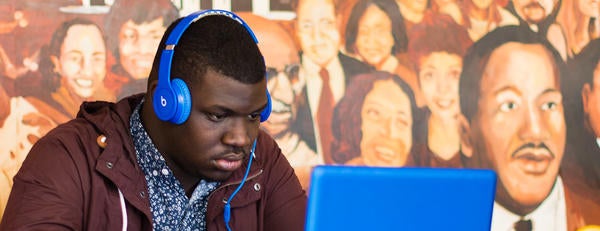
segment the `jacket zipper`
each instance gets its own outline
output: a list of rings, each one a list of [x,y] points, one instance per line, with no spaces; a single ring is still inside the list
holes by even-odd
[[[211,198],[215,193],[217,191],[232,185],[236,185],[241,183],[242,182],[240,179],[239,181],[228,183],[220,186],[211,193],[210,194],[208,198],[208,200],[209,202]],[[246,182],[247,182],[252,179],[255,178],[263,173],[263,169],[260,169],[259,172],[256,173],[252,175],[247,177],[245,181]],[[226,201],[222,201],[225,203],[226,203]],[[225,198],[224,200],[226,200]]]

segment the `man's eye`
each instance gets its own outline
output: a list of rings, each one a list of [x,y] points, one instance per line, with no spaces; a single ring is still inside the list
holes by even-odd
[[[251,113],[253,114],[249,114],[248,117],[251,121],[253,121],[261,119],[261,114],[259,113]]]
[[[226,116],[221,114],[210,113],[206,113],[207,116],[210,120],[215,121],[219,121],[223,120]]]
[[[551,110],[555,110],[557,107],[559,105],[555,102],[546,102],[548,103],[544,103],[541,108],[544,111]]]
[[[500,111],[505,112],[511,111],[516,109],[519,106],[514,102],[505,102],[500,105]]]

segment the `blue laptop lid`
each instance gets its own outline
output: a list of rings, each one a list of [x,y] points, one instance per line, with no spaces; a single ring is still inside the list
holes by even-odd
[[[316,166],[312,172],[311,183],[309,190],[306,223],[306,231],[329,230],[446,230],[475,231],[490,230],[491,220],[496,183],[496,175],[492,170],[476,169],[412,168],[358,167],[353,166]]]

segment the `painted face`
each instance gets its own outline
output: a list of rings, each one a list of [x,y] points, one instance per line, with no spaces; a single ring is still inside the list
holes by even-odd
[[[179,172],[192,177],[220,181],[227,179],[231,173],[241,167],[248,156],[253,142],[258,135],[259,129],[260,114],[267,102],[265,80],[255,84],[245,84],[217,73],[209,69],[203,78],[197,83],[189,85],[192,96],[192,107],[190,116],[184,124],[170,126],[164,129],[164,133],[170,138],[168,147],[160,147],[167,161],[173,163],[174,172]]]
[[[298,77],[298,72],[300,68],[298,55],[291,46],[277,46],[282,43],[262,41],[270,45],[260,48],[263,54],[267,65],[267,76],[269,81],[267,84],[273,105],[269,119],[260,125],[270,134],[275,137],[289,130],[291,124],[296,112],[296,106],[294,103],[294,90],[291,81]]]
[[[294,91],[292,87],[292,81],[297,78],[299,67],[299,58],[295,47],[291,38],[285,34],[275,33],[280,31],[274,31],[268,35],[260,38],[259,47],[264,57],[267,68],[267,73],[268,81],[267,86],[271,95],[272,101],[272,111],[268,120],[261,124],[262,129],[263,128],[273,136],[277,137],[287,131],[289,131],[290,126],[295,115],[296,109],[294,102]]]
[[[295,75],[297,76],[300,64],[295,63],[284,66],[280,69],[268,67],[269,79],[267,86],[271,95],[272,101],[272,111],[269,117],[269,120],[265,121],[261,126],[267,130],[272,136],[277,137],[290,129],[291,124],[295,118],[296,106],[294,103],[294,91],[290,79]]]
[[[427,6],[427,0],[397,0],[399,3],[405,6],[411,10],[412,11],[419,12],[423,12],[426,10]],[[400,6],[401,8],[403,7],[401,6]]]
[[[373,166],[403,166],[406,162],[412,146],[412,127],[413,121],[409,98],[393,80],[376,81],[372,90],[367,94],[361,110],[361,129],[362,137],[360,143],[361,154],[366,165]]]
[[[391,56],[391,51],[394,44],[394,39],[392,33],[392,26],[391,19],[380,9],[374,5],[370,5],[358,22],[358,29],[355,46],[360,57],[366,62],[374,66],[376,66]]]
[[[147,23],[137,24],[130,20],[122,25],[119,35],[119,61],[123,68],[135,79],[144,79],[148,77],[151,69],[155,54],[163,34],[167,28],[163,24],[163,17],[159,18]]]
[[[432,114],[443,117],[454,117],[460,111],[458,102],[459,98],[458,88],[460,75],[462,70],[462,58],[458,55],[445,52],[434,52],[423,58],[419,67],[419,82],[426,103]]]
[[[106,47],[100,30],[95,25],[75,25],[69,28],[60,51],[60,56],[55,63],[59,73],[62,77],[63,82],[69,90],[82,98],[89,98],[99,89],[103,86],[103,80],[106,75]]]
[[[304,0],[299,6],[297,12],[297,23],[296,28],[301,48],[305,55],[314,62],[321,66],[326,66],[338,53],[340,45],[340,36],[338,28],[333,4],[328,1],[314,0]]]
[[[471,0],[472,5],[473,5],[480,9],[488,9],[490,6],[493,0]]]
[[[536,0],[512,0],[514,5],[517,12],[521,17],[524,20],[529,23],[538,23],[544,20],[548,14],[552,11],[553,5],[553,0],[546,0],[542,1]]]
[[[489,161],[492,167],[497,171],[499,179],[498,189],[505,189],[510,199],[523,206],[533,206],[542,202],[549,194],[555,182],[563,154],[565,143],[566,129],[563,112],[562,97],[549,53],[540,44],[528,45],[517,43],[506,43],[493,52],[484,71],[484,75],[481,81],[481,96],[479,100],[479,110],[473,123],[480,129],[474,138],[480,150]]]
[[[587,100],[584,106],[586,112],[589,120],[590,125],[596,136],[596,137],[600,137],[600,62],[598,62],[594,71],[593,75],[593,86],[589,86],[589,91],[583,93]]]
[[[598,17],[600,14],[600,1],[598,0],[576,0],[578,1],[577,5],[579,6],[579,10],[586,16],[591,17]]]

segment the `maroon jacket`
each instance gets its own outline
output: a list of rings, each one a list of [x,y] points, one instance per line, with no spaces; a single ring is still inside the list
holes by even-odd
[[[21,169],[15,177],[12,192],[0,226],[0,230],[54,230],[58,229],[79,230],[122,230],[125,219],[129,230],[152,230],[152,221],[147,187],[144,174],[137,163],[133,142],[129,130],[129,119],[132,112],[143,96],[138,95],[123,99],[117,103],[97,102],[84,104],[76,119],[58,127],[37,142],[31,150]],[[292,168],[272,138],[262,131],[258,137],[255,159],[244,187],[237,193],[232,202],[230,227],[235,230],[304,230],[306,196]],[[246,169],[245,165],[237,171],[225,182],[209,196],[208,210],[206,218],[208,230],[226,230],[223,218],[224,199],[228,198],[238,185]],[[105,136],[105,142],[98,138]]]

